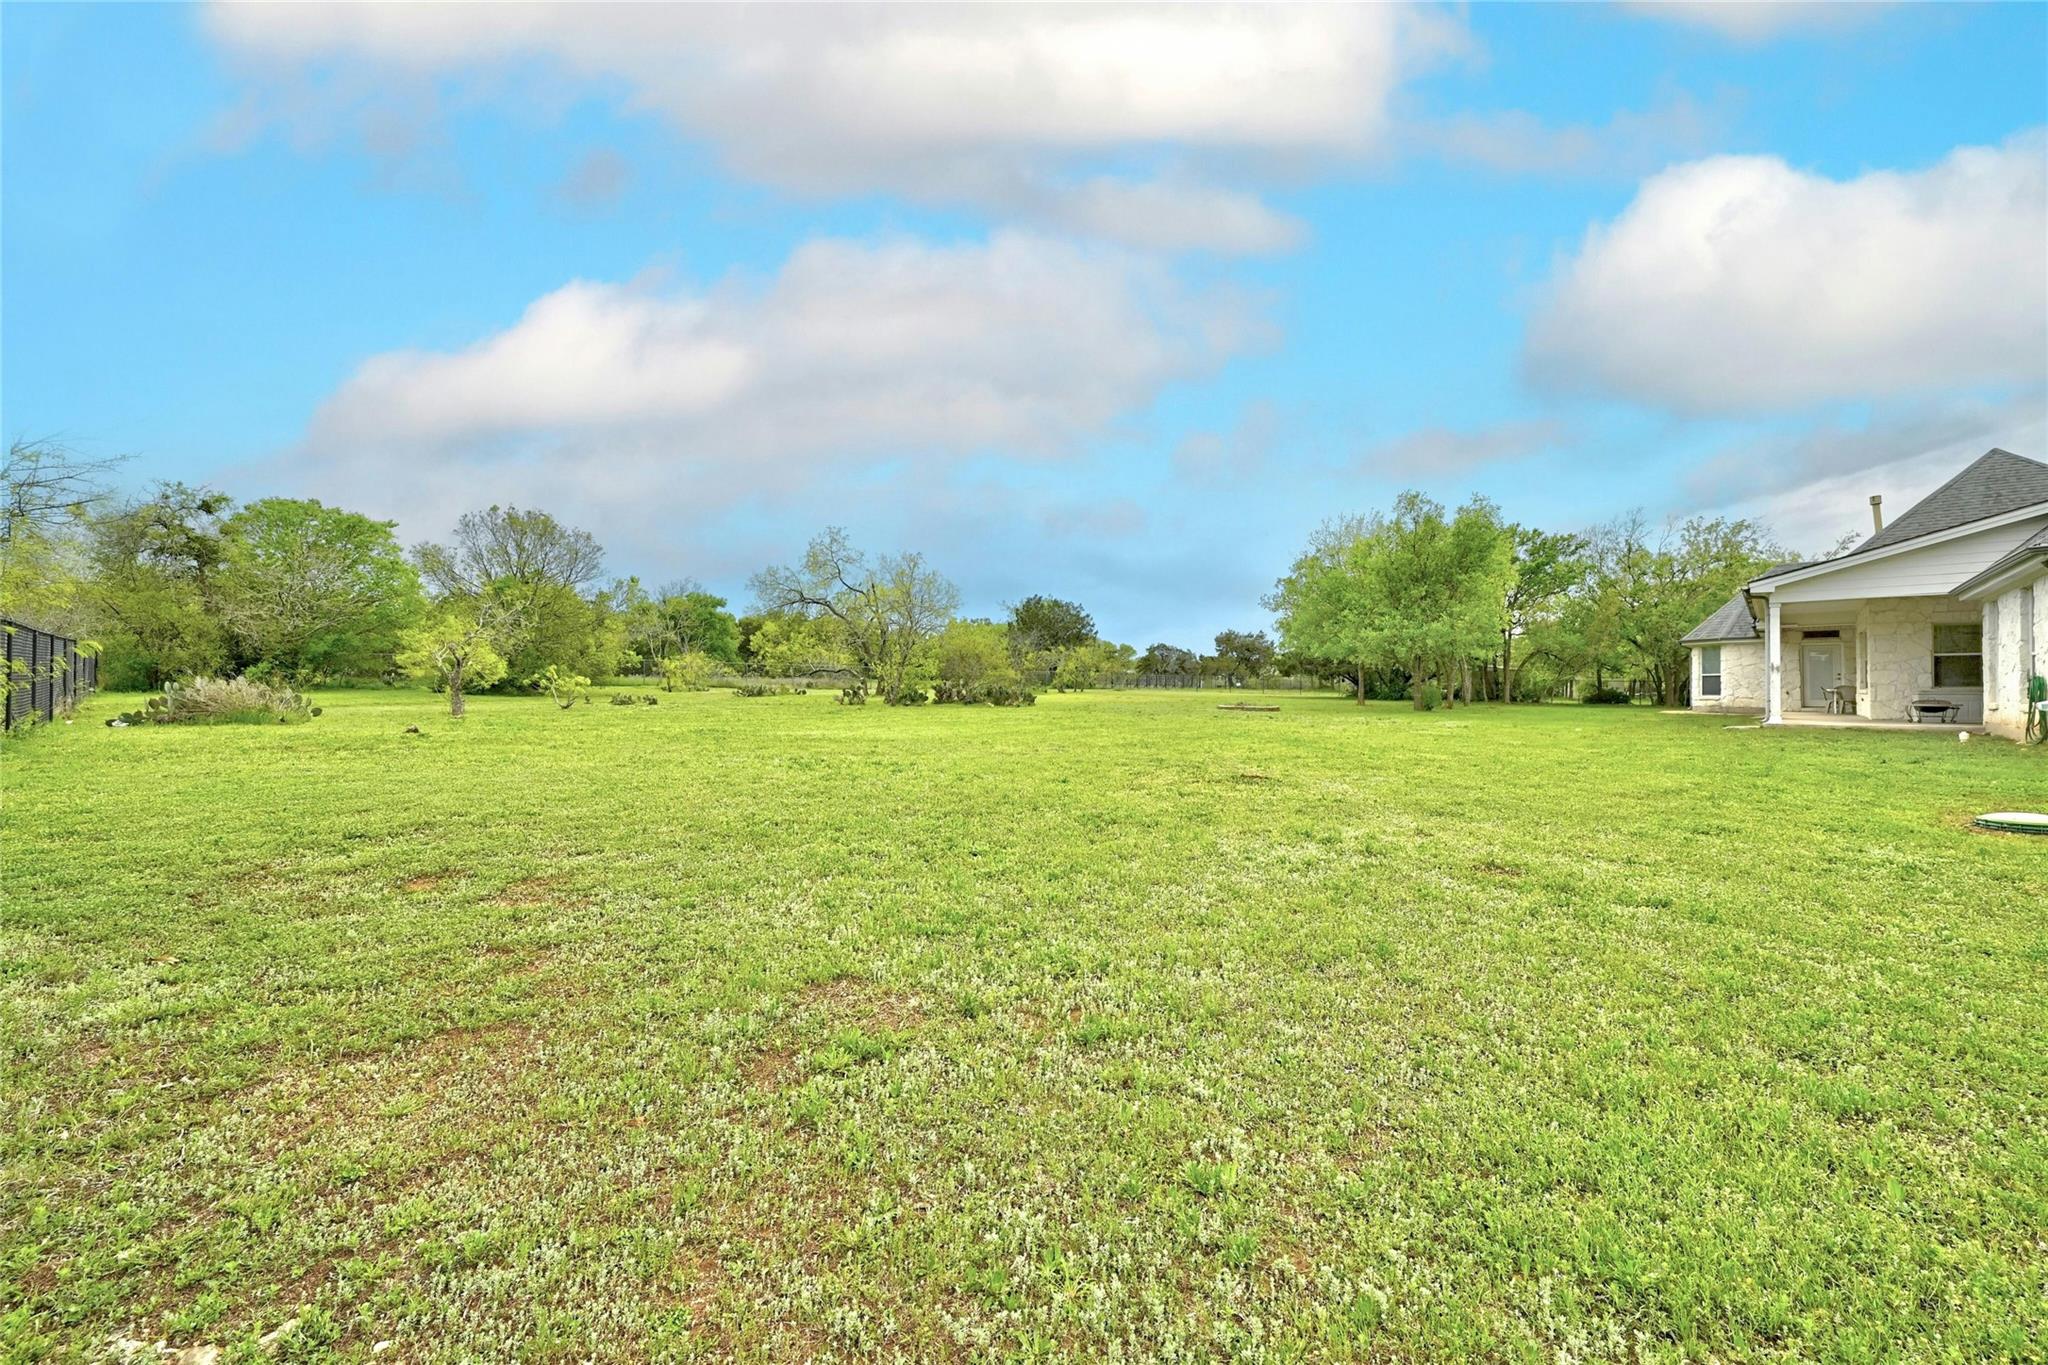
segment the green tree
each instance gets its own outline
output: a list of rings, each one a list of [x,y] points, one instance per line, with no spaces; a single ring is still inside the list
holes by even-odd
[[[1684,634],[1774,561],[1788,558],[1761,523],[1746,519],[1696,518],[1652,530],[1638,512],[1606,528],[1598,535],[1598,597],[1590,623],[1594,635],[1606,634],[1624,646],[1664,706],[1679,706],[1689,677],[1689,649],[1680,643]]]
[[[1407,673],[1412,704],[1423,707],[1425,684],[1435,677],[1449,696],[1473,658],[1491,652],[1503,627],[1512,560],[1510,542],[1491,503],[1475,498],[1451,517],[1441,505],[1413,491],[1401,493],[1391,515],[1327,522],[1266,603],[1278,614],[1282,640],[1288,649],[1322,657],[1356,660],[1361,702],[1365,699],[1367,677],[1374,668],[1398,668]]]
[[[628,646],[646,671],[659,674],[663,661],[677,652],[696,652],[732,668],[742,665],[740,622],[726,609],[727,601],[686,581],[670,585],[650,596],[635,579],[627,579],[612,589],[613,606],[625,618]]]
[[[1512,557],[1511,574],[1504,600],[1505,619],[1501,632],[1501,692],[1503,701],[1512,702],[1515,674],[1514,652],[1517,640],[1526,636],[1544,620],[1553,619],[1564,600],[1589,582],[1594,566],[1588,539],[1583,535],[1550,533],[1514,524],[1503,529],[1509,540]]]
[[[1010,607],[1008,634],[1011,647],[1021,666],[1057,670],[1068,653],[1090,644],[1095,638],[1095,626],[1092,618],[1078,603],[1035,594]]]
[[[418,577],[392,534],[393,525],[312,501],[277,498],[251,503],[222,524],[224,553],[213,591],[219,616],[232,633],[244,664],[265,664],[298,678],[377,672],[389,663],[401,630],[416,619],[423,606]]]
[[[629,654],[627,616],[614,609],[612,595],[592,589],[603,569],[603,550],[587,532],[564,525],[544,511],[494,506],[459,518],[449,544],[422,543],[412,550],[422,579],[442,603],[470,603],[473,611],[495,620],[494,642],[510,666],[502,679],[532,677],[550,666],[590,676],[609,676],[619,671]]]
[[[852,665],[843,647],[843,632],[838,622],[829,618],[815,619],[793,612],[772,612],[744,618],[754,623],[746,639],[748,670],[769,677],[799,677],[815,673],[849,671]]]
[[[958,590],[914,553],[869,559],[854,547],[843,531],[834,527],[812,540],[800,565],[766,568],[752,582],[759,610],[797,613],[818,624],[830,624],[844,653],[864,680],[876,681],[886,701],[899,701],[920,690],[931,669],[931,641],[951,619],[958,604]]]
[[[85,611],[104,646],[101,681],[104,687],[154,689],[171,680],[219,671],[228,661],[231,641],[214,608],[213,589],[227,551],[222,526],[233,500],[215,490],[164,482],[146,499],[124,505],[92,521],[87,556],[90,571],[82,593]]]
[[[447,688],[452,718],[465,716],[467,689],[485,689],[504,679],[508,666],[494,639],[504,623],[494,610],[470,602],[437,607],[417,626],[402,634],[397,655],[397,665],[412,675]]]
[[[1164,643],[1153,643],[1135,661],[1136,670],[1143,673],[1176,674],[1190,674],[1196,671],[1199,658],[1194,652]]]
[[[660,600],[660,608],[670,636],[681,650],[698,652],[724,664],[736,666],[739,662],[740,633],[737,618],[727,610],[727,599],[693,588],[665,593]]]
[[[88,630],[87,581],[89,567],[85,535],[90,519],[106,498],[105,480],[121,461],[114,459],[88,460],[55,440],[14,440],[0,465],[0,613],[41,629],[78,636]]]
[[[1249,632],[1226,630],[1217,634],[1214,639],[1215,657],[1225,663],[1230,678],[1253,682],[1272,670],[1276,652],[1274,643],[1265,631]]]
[[[934,676],[950,689],[968,695],[991,686],[1017,686],[1021,682],[1012,660],[1007,629],[1002,625],[983,620],[954,620],[936,637],[933,647]]]

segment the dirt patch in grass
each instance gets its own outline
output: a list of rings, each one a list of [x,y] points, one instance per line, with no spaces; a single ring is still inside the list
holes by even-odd
[[[754,1054],[742,1065],[740,1073],[743,1080],[752,1088],[764,1091],[772,1091],[780,1088],[796,1070],[796,1054],[789,1047],[777,1046],[764,1049]]]
[[[448,883],[462,880],[469,875],[466,869],[452,868],[440,871],[415,875],[398,882],[398,889],[409,894],[420,894],[437,890]]]
[[[508,908],[556,907],[564,908],[587,905],[589,899],[568,893],[566,889],[566,879],[558,874],[546,874],[522,879],[508,884],[492,900],[493,905]]]
[[[798,1015],[821,1014],[833,1024],[901,1032],[916,1028],[924,1022],[924,1001],[915,994],[893,989],[864,978],[844,976],[806,986],[797,996]]]

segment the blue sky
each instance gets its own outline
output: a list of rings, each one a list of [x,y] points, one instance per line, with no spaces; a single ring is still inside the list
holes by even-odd
[[[211,481],[239,497],[310,495],[397,520],[407,541],[439,535],[460,511],[494,502],[543,506],[600,536],[614,574],[697,579],[743,603],[745,577],[835,523],[875,550],[922,549],[981,614],[1036,591],[1080,599],[1114,639],[1202,645],[1218,628],[1267,624],[1257,601],[1323,517],[1383,506],[1408,485],[1452,502],[1481,491],[1522,522],[1574,529],[1627,512],[1760,514],[1808,553],[1866,525],[1869,492],[1897,510],[1989,444],[2042,457],[2048,406],[2048,6],[1480,6],[1459,10],[762,10],[5,6],[2,406],[8,437],[56,434],[91,454],[132,454],[127,479]]]

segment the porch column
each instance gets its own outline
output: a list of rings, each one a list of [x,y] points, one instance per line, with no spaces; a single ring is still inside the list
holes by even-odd
[[[1782,640],[1780,603],[1774,594],[1767,598],[1765,643],[1766,649],[1766,703],[1764,725],[1782,724]]]

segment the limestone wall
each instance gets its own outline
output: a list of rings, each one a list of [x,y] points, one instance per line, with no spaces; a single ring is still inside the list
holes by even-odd
[[[1721,643],[1722,694],[1714,699],[1701,696],[1700,682],[1702,646],[1694,646],[1692,652],[1691,709],[1712,712],[1753,712],[1762,710],[1766,693],[1764,648],[1762,641],[1744,642]]]
[[[2043,574],[2032,586],[2031,595],[2017,587],[2000,596],[1986,613],[1996,618],[1995,628],[1987,630],[1985,725],[1990,732],[2017,740],[2024,736],[2027,679],[2035,674],[2048,674],[2048,574]],[[2031,638],[2026,616],[2031,597]]]
[[[1908,704],[1917,696],[1932,694],[1955,700],[1962,709],[1960,719],[1973,725],[1982,719],[1981,693],[1978,689],[1933,688],[1933,623],[1981,621],[1980,608],[1948,597],[1873,598],[1858,610],[1856,632],[1866,654],[1859,675],[1859,714],[1878,720],[1906,720]]]

